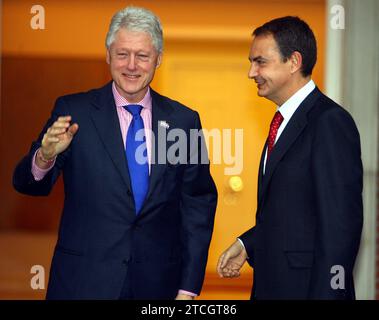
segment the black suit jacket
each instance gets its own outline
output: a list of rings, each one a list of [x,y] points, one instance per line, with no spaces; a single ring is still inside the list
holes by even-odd
[[[140,214],[136,216],[131,186],[122,137],[110,83],[103,88],[58,98],[51,116],[37,141],[33,143],[30,152],[17,166],[14,173],[14,187],[20,192],[31,195],[40,196],[48,195],[61,172],[64,180],[65,197],[58,238],[52,262],[47,297],[53,299],[118,299],[128,270],[133,299],[170,299],[175,297],[180,288],[199,294],[202,286],[212,232],[217,199],[217,191],[209,170],[209,164],[162,163],[152,163],[148,194]],[[40,146],[43,135],[48,127],[61,115],[72,115],[72,123],[79,123],[79,129],[68,149],[58,156],[54,167],[40,182],[35,181],[31,173],[32,156]],[[152,127],[155,138],[153,145],[156,157],[164,155],[175,142],[158,143],[159,121],[164,121],[170,126],[167,131],[177,128],[184,130],[189,138],[189,129],[201,129],[200,119],[196,112],[151,90],[152,98]],[[206,147],[200,143],[189,146],[188,158],[196,156],[199,151],[206,153]]]
[[[262,174],[265,146],[260,163],[258,187],[258,203],[255,226],[240,237],[244,243],[249,257],[248,261],[254,269],[254,280],[252,297],[258,299],[354,299],[353,268],[359,247],[363,218],[362,193],[362,167],[359,134],[352,118],[346,111],[315,88],[296,110],[277,142],[266,165],[265,175]]]

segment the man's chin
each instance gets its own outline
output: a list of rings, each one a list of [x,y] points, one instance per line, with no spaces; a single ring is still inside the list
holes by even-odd
[[[140,85],[136,86],[138,85],[123,85],[122,88],[123,91],[129,94],[135,94],[141,91],[142,91],[142,89]]]
[[[267,93],[265,91],[261,90],[258,89],[257,95],[260,97],[266,97],[267,95]]]

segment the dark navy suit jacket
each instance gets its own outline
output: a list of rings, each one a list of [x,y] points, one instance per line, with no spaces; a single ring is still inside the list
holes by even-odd
[[[47,298],[54,299],[117,299],[120,295],[127,272],[133,299],[171,299],[175,297],[179,289],[200,293],[204,277],[217,200],[217,191],[209,170],[209,164],[171,163],[152,163],[148,194],[140,214],[136,216],[131,186],[122,137],[110,82],[102,88],[87,92],[58,98],[51,116],[37,141],[33,143],[30,152],[17,166],[14,173],[14,186],[19,192],[36,196],[48,195],[61,172],[63,172],[65,196],[58,238],[51,267]],[[40,146],[43,135],[56,119],[63,115],[72,115],[72,123],[79,123],[79,129],[68,149],[58,156],[53,169],[39,182],[35,181],[31,173],[32,156]],[[159,122],[164,121],[169,125],[166,132],[179,127],[189,136],[190,129],[201,129],[200,119],[196,112],[151,90],[152,98],[152,128],[155,135],[154,148],[155,154],[164,154],[176,142],[158,143]],[[202,143],[188,145],[188,158],[197,156],[198,151],[206,152],[206,147]]]
[[[240,237],[244,243],[249,257],[248,261],[254,269],[254,278],[252,298],[261,299],[354,299],[353,268],[359,247],[363,220],[362,191],[362,168],[359,133],[351,116],[341,107],[328,98],[315,88],[296,110],[277,142],[266,164],[265,174],[263,174],[264,151],[261,159],[258,183],[258,203],[255,226]]]

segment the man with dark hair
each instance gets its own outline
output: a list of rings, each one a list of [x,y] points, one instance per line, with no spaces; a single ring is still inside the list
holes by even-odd
[[[257,83],[258,95],[273,101],[278,107],[270,127],[269,135],[262,153],[258,178],[258,201],[255,226],[239,237],[220,257],[217,268],[220,277],[238,277],[243,264],[247,261],[254,268],[253,299],[355,299],[353,268],[359,248],[363,218],[362,195],[362,169],[359,134],[352,118],[343,108],[322,94],[311,79],[312,70],[315,64],[317,55],[316,40],[310,27],[298,17],[283,17],[269,22],[255,30],[249,58],[251,62],[249,77]]]

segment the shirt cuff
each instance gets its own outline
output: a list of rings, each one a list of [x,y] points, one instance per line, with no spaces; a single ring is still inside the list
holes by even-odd
[[[245,249],[246,251],[246,249],[243,242],[240,238],[237,238],[237,239],[243,247]]]
[[[187,295],[194,297],[198,296],[197,295],[197,294],[184,290],[182,290],[182,289],[178,291],[178,294],[182,294]]]
[[[34,154],[34,155],[32,159],[32,166],[31,171],[35,181],[39,181],[43,179],[47,173],[52,169],[55,164],[56,157],[54,160],[48,168],[44,169],[39,168],[36,163],[36,159],[37,153],[40,149],[40,147]]]
[[[246,247],[244,245],[243,241],[239,238],[237,238],[237,239],[243,247],[247,253]],[[248,259],[249,259],[248,255],[247,258]]]

